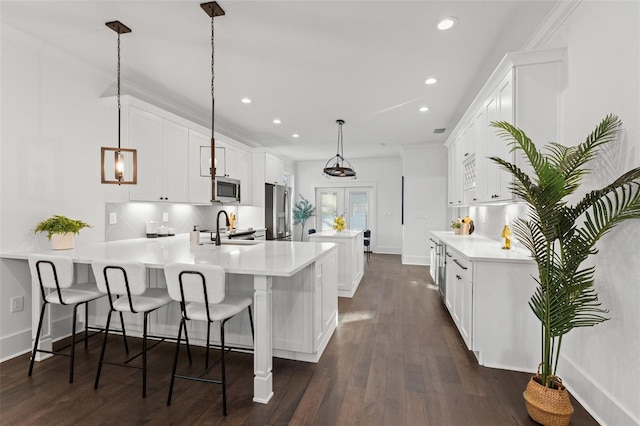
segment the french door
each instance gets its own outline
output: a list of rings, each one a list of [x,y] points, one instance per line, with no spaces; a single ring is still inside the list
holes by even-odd
[[[371,229],[374,222],[371,217],[373,212],[370,207],[373,194],[373,187],[317,187],[316,192],[317,220],[317,230],[323,230],[332,229],[334,219],[339,215],[343,215],[348,229],[359,230]]]

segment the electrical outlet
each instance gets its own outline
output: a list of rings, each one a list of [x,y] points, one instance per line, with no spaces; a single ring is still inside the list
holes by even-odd
[[[117,224],[117,213],[115,212],[110,212],[109,215],[109,224],[113,225],[116,224]]]
[[[11,313],[22,311],[24,308],[24,297],[22,296],[19,296],[11,298]]]
[[[162,220],[163,222],[167,222],[169,221],[169,217],[168,212],[163,212],[162,216]]]

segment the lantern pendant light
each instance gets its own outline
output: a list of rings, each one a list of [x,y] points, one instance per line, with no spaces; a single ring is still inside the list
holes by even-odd
[[[343,140],[342,127],[345,122],[344,120],[339,119],[335,121],[339,125],[338,132],[338,138],[337,151],[336,155],[328,160],[323,170],[324,174],[333,177],[350,177],[356,180],[356,173],[349,161],[344,158],[343,153]]]
[[[211,145],[210,163],[211,181],[211,194],[212,202],[216,201],[215,181],[216,173],[215,145],[214,128],[214,116],[215,106],[214,83],[215,73],[214,69],[215,51],[215,46],[214,37],[215,33],[214,28],[214,17],[226,15],[224,11],[216,1],[200,4],[201,7],[211,19]]]
[[[121,115],[120,92],[120,35],[131,32],[131,30],[119,21],[106,22],[106,26],[118,33],[117,44],[117,95],[118,117],[118,148],[101,147],[101,183],[106,184],[137,184],[137,153],[135,149],[129,149],[121,148]]]

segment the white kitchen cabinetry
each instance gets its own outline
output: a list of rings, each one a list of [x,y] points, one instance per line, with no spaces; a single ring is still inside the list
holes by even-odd
[[[238,166],[237,177],[241,182],[241,198],[240,205],[253,205],[253,176],[252,161],[253,157],[252,152],[242,149],[237,149],[237,164]]]
[[[545,50],[509,53],[503,59],[454,129],[445,144],[449,149],[449,168],[451,172],[449,206],[465,204],[501,202],[514,200],[510,189],[511,175],[487,158],[491,156],[496,156],[515,163],[528,173],[528,166],[520,152],[516,154],[510,151],[508,141],[498,136],[495,128],[489,126],[492,121],[506,121],[522,130],[534,141],[548,142],[558,140],[559,130],[559,98],[561,79],[561,64],[565,53],[564,49]],[[457,203],[457,193],[452,190],[459,178],[464,182],[465,171],[470,170],[459,163],[466,161],[456,151],[461,152],[461,139],[465,152],[476,152],[475,165],[476,191],[474,195],[461,196],[461,202]],[[475,132],[469,132],[470,126],[475,125]]]
[[[189,130],[189,202],[197,204],[206,204],[211,203],[211,195],[210,156],[210,136],[204,134],[193,130]]]
[[[462,163],[460,159],[461,158],[460,154],[462,142],[461,136],[460,136],[450,144],[448,148],[448,200],[449,206],[458,206],[462,204],[463,197],[462,184]]]
[[[363,230],[347,230],[339,232],[332,230],[326,230],[309,235],[309,242],[328,242],[335,243],[338,248],[338,296],[351,298],[355,293],[362,279],[364,272]]]
[[[273,355],[279,357],[310,362],[317,362],[337,325],[337,297],[335,281],[337,277],[337,254],[335,250],[317,261],[312,267],[306,268],[290,278],[273,277],[273,283],[272,302],[274,307],[279,307],[273,310]]]
[[[157,201],[184,202],[188,201],[188,129],[185,127],[147,112],[134,106],[129,106],[129,142],[132,147],[137,150],[138,164],[138,183],[130,187],[130,200],[135,201]]]
[[[265,154],[265,183],[277,184],[281,185],[285,184],[285,169],[283,160],[270,154]]]
[[[532,277],[536,275],[536,266],[526,251],[521,249],[501,250],[499,241],[477,236],[461,236],[448,232],[431,232],[433,237],[446,245],[446,279],[445,304],[466,346],[473,351],[480,365],[490,367],[530,372],[535,371],[540,351],[540,324],[528,305],[537,285]]]
[[[452,291],[451,311],[450,312],[455,323],[468,349],[472,349],[473,329],[472,330],[473,307],[473,285],[472,281],[473,273],[472,263],[458,252],[451,250],[451,258],[448,258],[447,273],[451,275],[451,287],[447,287],[447,292]]]

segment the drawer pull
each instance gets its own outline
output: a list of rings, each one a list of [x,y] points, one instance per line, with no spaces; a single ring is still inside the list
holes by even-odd
[[[453,259],[454,262],[460,267],[464,270],[467,270],[468,268],[464,266],[457,261],[457,259]]]
[[[453,256],[451,254],[447,253],[446,252],[446,256],[451,258]]]
[[[463,278],[459,275],[456,275],[456,279],[460,280]]]

